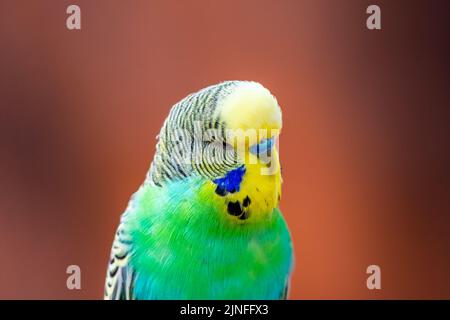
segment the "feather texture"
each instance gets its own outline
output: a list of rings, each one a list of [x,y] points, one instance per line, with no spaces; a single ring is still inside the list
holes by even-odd
[[[133,202],[134,210],[123,218],[121,226],[131,238],[132,247],[126,246],[119,240],[121,232],[117,235],[115,243],[120,243],[119,248],[125,248],[126,260],[116,260],[114,268],[118,266],[119,270],[114,278],[113,287],[105,298],[164,299],[279,299],[284,297],[292,262],[292,251],[290,237],[283,218],[277,208],[269,213],[270,218],[252,223],[235,224],[235,218],[229,216],[221,200],[211,201],[211,196],[214,192],[214,184],[198,178],[192,178],[183,181],[170,183],[164,189],[150,186],[145,186],[137,193]],[[114,256],[122,251],[113,249]],[[126,265],[120,265],[118,261],[126,261]],[[120,270],[124,270],[125,278]]]
[[[187,97],[173,106],[159,134],[155,156],[144,183],[131,199],[121,219],[114,241],[107,273],[104,299],[286,299],[293,262],[292,244],[286,223],[278,208],[281,194],[281,177],[278,153],[273,144],[281,128],[281,112],[276,100],[267,89],[255,82],[229,81],[203,89]],[[254,136],[257,141],[247,141],[243,150],[228,145],[226,129],[238,129],[247,130],[253,127],[259,130],[266,130],[270,134]],[[209,132],[206,140],[202,139],[199,147],[202,152],[201,160],[196,162],[195,143],[189,137],[195,136],[197,130]],[[225,147],[220,163],[215,162],[214,144]],[[270,156],[270,161],[261,158],[266,151]],[[270,174],[261,174],[270,167]]]

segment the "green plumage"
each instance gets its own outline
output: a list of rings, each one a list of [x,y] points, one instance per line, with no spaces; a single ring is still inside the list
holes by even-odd
[[[175,177],[176,169],[174,159],[167,154],[155,160],[146,181],[131,199],[125,212],[122,216],[112,249],[105,290],[105,299],[276,299],[285,298],[292,264],[292,250],[290,236],[285,222],[278,208],[270,208],[264,214],[264,218],[246,221],[231,215],[227,205],[231,200],[225,195],[218,195],[214,178],[198,170],[186,171]],[[160,135],[159,152],[163,152],[168,143]],[[208,108],[216,107],[217,99],[209,92],[204,92],[214,104]],[[216,96],[225,95],[218,86],[212,88]],[[221,173],[233,170],[232,166],[219,168]],[[166,128],[174,124],[166,121],[162,133],[167,134]],[[164,168],[168,166],[173,167],[172,177]],[[234,83],[223,88],[237,87]],[[207,120],[204,125],[210,126],[211,121]],[[251,208],[250,200],[245,204]],[[247,173],[241,178],[245,181]]]

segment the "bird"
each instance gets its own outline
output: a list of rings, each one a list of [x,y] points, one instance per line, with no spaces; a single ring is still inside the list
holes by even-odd
[[[122,215],[114,238],[106,274],[104,300],[237,300],[266,299],[270,300],[287,299],[294,260],[291,233],[279,207],[282,179],[277,143],[282,126],[282,111],[274,95],[259,82],[238,80],[220,82],[190,94],[172,107],[158,135],[154,157],[143,182],[131,197]]]

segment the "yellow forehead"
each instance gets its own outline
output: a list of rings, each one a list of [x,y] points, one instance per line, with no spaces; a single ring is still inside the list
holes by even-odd
[[[281,130],[282,124],[282,117],[280,108],[275,97],[264,87],[260,84],[255,82],[243,82],[227,96],[221,100],[217,109],[219,118],[225,123],[227,129],[238,129],[245,130],[252,129],[257,130],[264,129],[269,130],[269,136],[271,130]]]

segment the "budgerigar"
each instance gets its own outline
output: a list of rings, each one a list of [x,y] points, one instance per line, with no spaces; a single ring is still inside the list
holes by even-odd
[[[188,96],[173,106],[159,134],[154,158],[144,182],[130,200],[121,218],[112,248],[105,287],[105,299],[286,299],[293,262],[293,252],[290,234],[285,221],[278,207],[281,194],[281,175],[276,141],[282,126],[281,110],[274,96],[259,83],[248,81],[227,81],[206,88]]]

